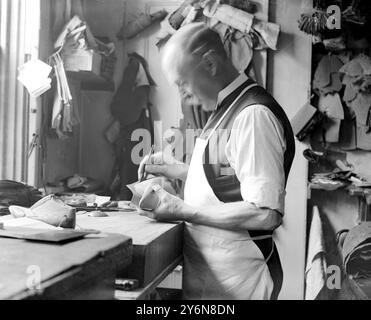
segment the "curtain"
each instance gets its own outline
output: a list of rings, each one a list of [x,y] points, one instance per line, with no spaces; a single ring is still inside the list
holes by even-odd
[[[27,97],[23,88],[17,79],[18,67],[25,62],[25,34],[26,0],[0,0],[0,179],[7,179],[21,181],[25,181],[26,176],[28,129],[28,118]]]

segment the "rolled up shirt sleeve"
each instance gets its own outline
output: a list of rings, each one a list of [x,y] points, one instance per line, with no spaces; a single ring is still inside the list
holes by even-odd
[[[268,208],[284,214],[285,188],[284,155],[286,148],[286,142],[284,136],[284,131],[282,125],[272,112],[266,107],[262,105],[254,105],[246,108],[238,115],[232,127],[231,134],[226,147],[226,156],[229,162],[241,184],[241,193],[243,200],[253,204],[260,208]]]

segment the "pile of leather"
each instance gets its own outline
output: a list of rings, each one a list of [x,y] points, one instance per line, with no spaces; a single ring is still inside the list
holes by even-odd
[[[9,206],[14,205],[28,207],[30,207],[42,198],[41,194],[38,190],[33,187],[18,182],[7,180],[0,180],[0,215],[4,215],[9,214],[9,209],[8,211]]]

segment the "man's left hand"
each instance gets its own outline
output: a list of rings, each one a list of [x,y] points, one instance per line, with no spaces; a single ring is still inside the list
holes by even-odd
[[[163,189],[160,185],[156,184],[149,187],[156,193],[159,200],[157,206],[154,210],[150,211],[143,211],[145,210],[140,211],[140,215],[145,216],[158,221],[172,221],[183,220],[183,214],[185,211],[186,206],[184,202],[179,198],[170,194]]]

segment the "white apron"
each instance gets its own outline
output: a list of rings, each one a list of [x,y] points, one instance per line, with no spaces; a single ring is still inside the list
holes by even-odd
[[[258,238],[251,238],[248,232],[236,232],[198,225],[186,223],[184,234],[184,253],[183,286],[184,298],[193,300],[204,299],[230,300],[234,299],[245,300],[252,299],[257,300],[270,299],[273,288],[273,282],[265,258],[253,240],[265,239],[271,236],[266,236]],[[203,156],[209,140],[198,138],[194,149],[185,187],[185,203],[197,207],[218,205],[222,203],[216,196],[208,182],[203,165]],[[240,96],[241,97],[249,88],[248,87]],[[230,111],[235,103],[225,113]],[[218,127],[221,121],[214,128]]]

